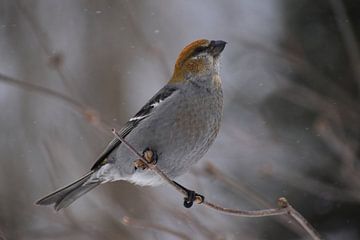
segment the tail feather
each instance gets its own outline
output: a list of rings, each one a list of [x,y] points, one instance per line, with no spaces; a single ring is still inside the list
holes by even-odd
[[[101,183],[100,181],[96,182],[96,181],[88,183],[87,182],[90,178],[94,171],[91,171],[81,178],[73,183],[58,190],[44,197],[36,202],[37,205],[50,205],[54,204],[54,207],[56,211],[60,211],[59,210],[68,206],[72,203],[78,198],[83,195],[97,186]]]

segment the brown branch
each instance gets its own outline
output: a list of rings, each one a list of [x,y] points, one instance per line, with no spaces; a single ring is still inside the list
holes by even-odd
[[[152,41],[148,40],[146,35],[141,28],[138,23],[139,23],[138,19],[132,14],[133,10],[131,8],[131,4],[135,2],[126,2],[123,7],[127,10],[125,12],[127,15],[127,20],[130,25],[130,28],[135,36],[137,40],[140,40],[142,45],[147,52],[156,56],[158,60],[161,65],[162,71],[165,77],[168,77],[170,74],[169,70],[170,68],[168,63],[161,49],[153,46],[151,43]]]
[[[127,226],[130,226],[139,228],[152,229],[167,233],[177,237],[181,239],[188,240],[192,239],[186,235],[185,234],[180,232],[158,224],[154,224],[149,222],[140,221],[133,218],[131,218],[127,216],[126,216],[122,218],[122,223]]]
[[[302,215],[289,204],[286,198],[282,197],[278,199],[278,205],[284,208],[285,209],[287,209],[287,214],[288,214],[309,234],[312,238],[313,239],[321,239],[320,235],[310,224]]]
[[[345,48],[349,57],[352,66],[353,74],[357,83],[359,92],[357,93],[360,97],[360,67],[359,69],[360,61],[360,51],[354,31],[353,27],[350,21],[343,2],[336,0],[331,0],[330,3],[331,6],[335,15],[335,19],[337,23],[342,38],[344,42]]]
[[[314,239],[318,240],[322,238],[320,236],[317,232],[307,221],[304,217],[293,208],[284,197],[278,198],[278,208],[272,208],[260,210],[255,210],[251,211],[243,210],[238,209],[226,208],[205,200],[199,204],[210,208],[220,212],[228,215],[232,215],[242,217],[265,217],[270,216],[283,215],[287,214],[291,216],[299,225],[303,227],[306,232]],[[149,164],[146,160],[135,148],[119,135],[114,128],[112,131],[115,137],[118,139],[142,161],[145,166],[159,175],[166,182],[171,185],[175,189],[186,197],[187,193],[181,188],[177,185],[161,170],[157,166],[153,164]]]
[[[236,180],[230,177],[225,174],[213,164],[209,162],[207,162],[204,170],[206,174],[208,174],[222,182],[228,186],[232,189],[236,190],[241,196],[246,198],[250,203],[255,204],[261,207],[270,208],[272,205],[261,196],[257,193],[248,187]],[[283,215],[276,219],[279,223],[286,227],[290,229],[294,232],[300,235],[303,233],[301,227],[297,225],[289,225],[288,222],[289,220],[287,215]]]
[[[13,77],[8,76],[4,74],[0,73],[0,82],[1,82],[27,90],[32,92],[36,92],[61,101],[67,104],[78,113],[83,116],[86,120],[88,122],[104,132],[105,132],[105,129],[110,129],[106,123],[101,121],[98,113],[93,109],[66,95],[45,87],[40,86],[24,81],[19,80]]]
[[[67,78],[62,69],[64,68],[64,56],[59,52],[55,52],[50,46],[49,39],[46,33],[42,29],[40,25],[35,18],[28,10],[20,1],[15,1],[15,5],[16,4],[19,11],[29,25],[31,30],[34,34],[39,44],[46,56],[48,60],[48,64],[47,64],[50,68],[54,69],[58,76],[60,78],[66,89],[70,94],[72,96],[76,96],[73,90],[74,88],[70,84],[75,82]]]

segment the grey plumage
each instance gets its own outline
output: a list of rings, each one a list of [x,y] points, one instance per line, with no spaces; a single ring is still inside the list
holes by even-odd
[[[219,73],[219,55],[225,46],[225,42],[219,41],[198,40],[184,48],[177,61],[172,79],[148,101],[134,117],[129,120],[119,132],[120,136],[124,138],[140,153],[149,148],[155,151],[158,155],[157,166],[166,174],[172,178],[182,175],[206,153],[218,133],[222,116],[223,98]],[[49,205],[54,204],[55,209],[59,210],[69,205],[78,198],[100,184],[111,181],[124,180],[140,185],[158,185],[164,181],[152,171],[147,169],[143,170],[134,168],[134,161],[138,159],[127,147],[114,137],[92,167],[90,172],[75,182],[39,200],[36,204],[43,205]]]
[[[82,177],[78,180],[44,197],[36,202],[37,205],[50,205],[54,204],[54,207],[56,211],[57,211],[68,206],[78,198],[83,195],[97,186],[102,182],[98,181],[92,182],[87,183],[93,173],[93,171],[91,171],[84,176]]]

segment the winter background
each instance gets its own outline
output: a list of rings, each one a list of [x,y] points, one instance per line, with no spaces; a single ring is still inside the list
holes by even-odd
[[[0,239],[225,239],[302,239],[308,236],[289,217],[243,218],[224,215],[201,206],[186,209],[182,207],[182,196],[166,185],[154,188],[140,187],[124,182],[106,184],[87,194],[63,211],[56,213],[50,208],[34,206],[35,200],[85,174],[112,136],[110,129],[114,127],[118,129],[169,79],[177,54],[189,42],[201,38],[224,40],[228,42],[222,58],[222,73],[225,101],[224,118],[219,136],[207,155],[187,174],[178,179],[180,183],[205,195],[208,200],[229,207],[250,210],[275,207],[277,198],[284,195],[326,239],[360,239],[360,53],[359,49],[360,29],[360,2],[356,0],[279,0],[257,1],[246,0],[208,1],[110,1],[0,0]]]

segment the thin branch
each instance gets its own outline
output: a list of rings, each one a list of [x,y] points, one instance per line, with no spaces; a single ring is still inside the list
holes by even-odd
[[[303,227],[306,232],[314,239],[321,239],[321,237],[320,235],[310,224],[301,214],[290,205],[286,198],[282,197],[278,199],[278,205],[288,210],[287,214],[289,214],[299,225]]]
[[[237,190],[238,193],[243,197],[247,198],[249,202],[253,204],[255,203],[259,206],[261,207],[270,208],[271,206],[272,205],[261,196],[248,187],[244,185],[239,182],[223,173],[223,172],[210,162],[207,162],[204,171],[208,174],[222,182],[227,185],[232,189]],[[281,224],[290,229],[296,233],[300,235],[302,234],[302,230],[300,226],[296,225],[290,225],[288,224],[288,220],[289,220],[287,214],[275,219]]]
[[[343,39],[346,50],[351,62],[353,73],[358,85],[358,94],[360,97],[360,67],[359,69],[360,63],[360,51],[354,31],[351,22],[349,21],[343,1],[331,0],[330,3],[332,7],[339,30]]]
[[[127,216],[126,216],[122,218],[122,223],[127,226],[130,226],[139,228],[152,229],[167,233],[177,237],[181,239],[188,240],[192,239],[186,235],[185,234],[180,232],[158,224],[154,224],[149,222],[140,221],[133,218],[131,218]]]
[[[85,118],[87,122],[89,122],[103,131],[107,128],[110,129],[104,122],[101,122],[99,115],[96,111],[89,107],[70,97],[58,92],[48,88],[40,86],[24,81],[19,80],[13,77],[8,76],[4,74],[0,73],[0,81],[10,85],[14,86],[30,91],[39,93],[53,98],[61,101],[67,104],[73,108],[77,112]]]
[[[146,35],[141,28],[138,23],[139,23],[138,19],[132,14],[131,4],[135,3],[130,1],[125,3],[123,7],[126,9],[127,19],[131,29],[137,40],[140,40],[142,45],[147,52],[156,56],[161,65],[162,71],[165,77],[168,77],[170,74],[169,70],[170,68],[168,63],[161,49],[156,47],[151,44],[152,41],[148,40]]]
[[[321,239],[320,235],[316,231],[307,221],[304,217],[293,208],[284,197],[278,198],[278,208],[272,208],[260,210],[255,210],[251,211],[243,210],[238,209],[226,208],[205,200],[199,204],[228,215],[232,215],[242,217],[265,217],[270,216],[283,215],[287,214],[291,216],[299,225],[303,227],[306,232],[315,240],[319,240]],[[179,192],[185,196],[187,196],[186,192],[172,181],[167,175],[154,164],[149,164],[146,160],[135,148],[119,135],[115,129],[113,129],[112,132],[116,138],[120,140],[126,147],[134,153],[145,166],[159,175],[165,181],[172,186]]]
[[[40,46],[44,52],[48,60],[48,66],[55,70],[65,87],[68,92],[70,92],[70,95],[75,96],[75,93],[73,92],[73,88],[70,83],[74,83],[73,81],[71,82],[65,75],[62,69],[64,61],[64,57],[61,53],[51,50],[49,38],[44,31],[43,32],[40,25],[35,18],[20,1],[15,1],[18,9],[29,25],[37,40]]]

